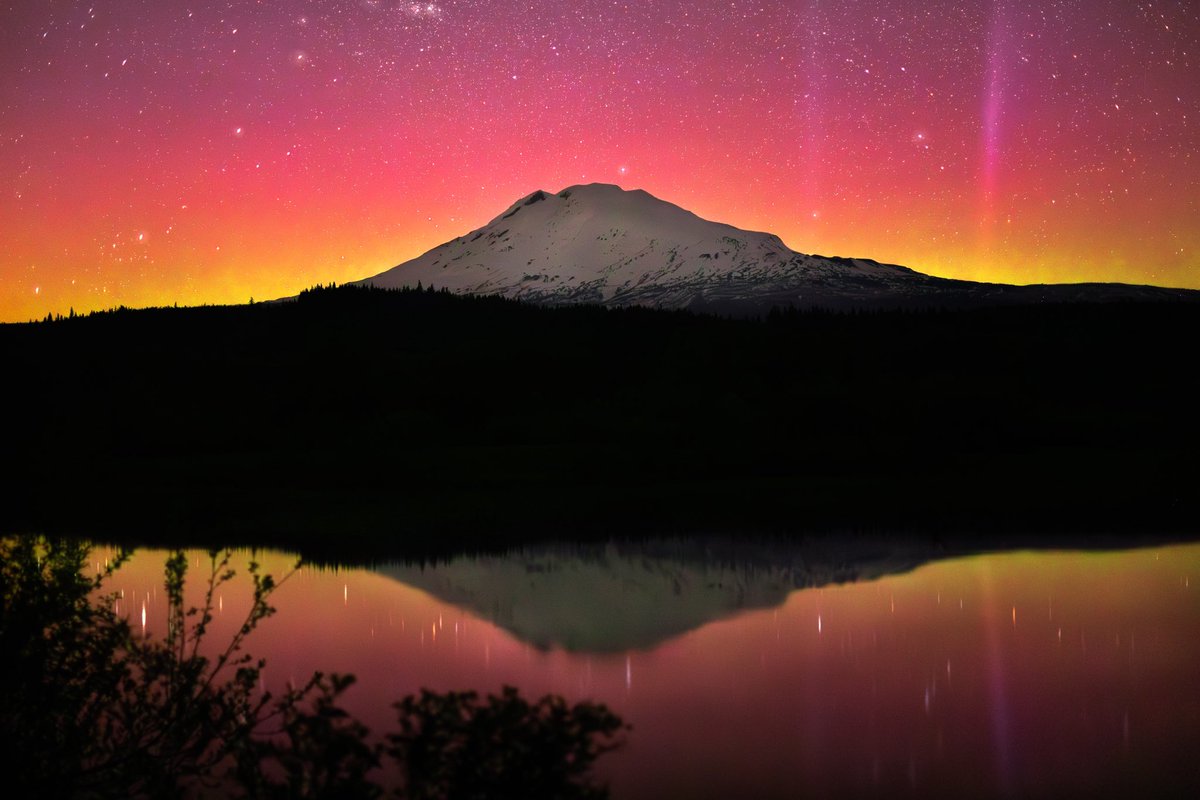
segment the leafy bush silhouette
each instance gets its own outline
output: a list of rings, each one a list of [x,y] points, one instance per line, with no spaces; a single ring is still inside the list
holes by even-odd
[[[267,601],[280,584],[249,563],[254,589],[251,608],[227,646],[211,659],[201,653],[219,588],[234,578],[230,551],[212,551],[202,605],[184,605],[188,558],[177,550],[166,559],[167,634],[161,639],[138,636],[116,609],[116,595],[104,594],[106,582],[131,554],[121,551],[94,577],[84,576],[91,547],[81,542],[33,536],[0,538],[0,758],[12,797],[127,798],[214,795],[253,798],[376,798],[385,793],[370,773],[395,758],[405,779],[399,797],[604,797],[608,792],[590,781],[589,770],[596,757],[620,745],[626,726],[602,705],[581,703],[569,708],[561,698],[546,697],[531,705],[512,688],[482,704],[473,693],[423,694],[399,701],[401,731],[381,742],[337,704],[340,695],[355,682],[352,676],[314,674],[304,686],[290,688],[277,697],[260,689],[264,662],[244,652],[246,637],[275,611]]]
[[[402,732],[389,735],[389,752],[402,766],[409,796],[420,800],[513,797],[606,798],[607,790],[592,783],[588,772],[597,757],[619,746],[624,724],[604,706],[583,703],[570,707],[561,697],[548,696],[533,704],[521,697],[516,689],[506,685],[501,694],[482,699],[475,692],[423,693],[396,703]]]

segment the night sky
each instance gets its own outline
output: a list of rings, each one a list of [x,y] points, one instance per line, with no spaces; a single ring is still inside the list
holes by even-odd
[[[0,1],[0,321],[124,305],[242,302],[292,294],[311,284],[370,276],[484,223],[521,195],[594,180],[643,189],[709,218],[776,233],[799,252],[869,257],[951,277],[1018,282],[1105,280],[1200,288],[1200,5],[1193,0],[1149,3],[1126,0],[765,0],[758,2],[612,2],[608,0],[447,0],[419,5],[388,0],[179,2],[175,0]]]

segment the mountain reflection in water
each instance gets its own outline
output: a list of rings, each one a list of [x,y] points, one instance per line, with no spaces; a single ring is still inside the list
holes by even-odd
[[[906,571],[929,558],[929,547],[902,541],[861,539],[839,547],[820,540],[806,545],[779,543],[737,543],[716,539],[565,545],[527,549],[499,556],[464,556],[431,565],[393,565],[376,568],[376,572],[422,590],[443,601],[464,608],[540,649],[562,648],[574,652],[600,654],[647,649],[708,623],[743,611],[781,606],[793,590],[868,579]]]
[[[634,726],[628,747],[599,764],[616,798],[828,795],[940,796],[1196,794],[1200,780],[1200,688],[1195,678],[1200,659],[1200,543],[1115,552],[1019,552],[956,557],[921,565],[930,555],[920,548],[882,541],[837,548],[827,545],[738,545],[709,541],[539,548],[501,557],[463,557],[426,565],[391,565],[372,570],[303,568],[274,597],[278,611],[251,640],[251,651],[268,659],[268,681],[296,681],[315,669],[354,673],[360,678],[346,705],[378,732],[391,726],[390,702],[419,688],[496,690],[508,683],[533,696],[548,692],[607,702]],[[161,624],[161,553],[144,552],[122,571],[123,605],[136,619],[146,608],[149,631]],[[232,626],[246,598],[223,596],[220,624]],[[259,555],[273,573],[283,573],[290,560],[281,554]]]

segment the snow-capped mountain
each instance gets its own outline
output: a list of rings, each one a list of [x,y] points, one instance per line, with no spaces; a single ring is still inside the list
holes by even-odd
[[[589,303],[699,309],[735,313],[759,313],[775,306],[874,307],[962,306],[1073,301],[1195,299],[1200,292],[1111,284],[1014,286],[939,279],[904,267],[867,260],[823,257],[792,252],[777,236],[710,221],[640,190],[627,191],[613,185],[590,184],[569,187],[555,194],[539,190],[517,201],[485,226],[443,244],[414,259],[358,283],[390,288],[424,286],[471,294],[494,294],[545,304]]]

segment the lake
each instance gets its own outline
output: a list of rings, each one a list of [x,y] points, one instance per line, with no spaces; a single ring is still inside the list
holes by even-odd
[[[633,726],[626,746],[598,763],[616,798],[683,797],[1113,795],[1200,788],[1200,543],[1118,551],[1028,551],[930,558],[929,550],[870,540],[851,544],[737,544],[713,540],[538,547],[502,556],[460,557],[433,564],[390,564],[371,568],[301,567],[273,595],[278,612],[253,633],[248,650],[267,659],[266,683],[302,682],[313,670],[357,675],[344,705],[378,733],[394,727],[390,702],[422,688],[492,692],[511,684],[531,698],[550,693],[607,703]],[[118,572],[119,608],[151,636],[163,628],[165,607],[161,584],[164,552],[143,550]],[[237,580],[219,596],[214,641],[228,639],[248,605],[249,581]],[[277,578],[292,570],[296,557],[272,551],[255,556]],[[195,550],[189,588],[198,598],[209,557]],[[252,554],[239,551],[233,562],[243,570]]]

